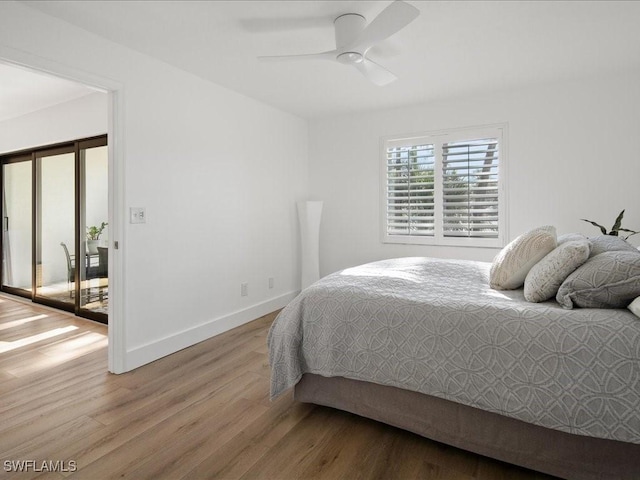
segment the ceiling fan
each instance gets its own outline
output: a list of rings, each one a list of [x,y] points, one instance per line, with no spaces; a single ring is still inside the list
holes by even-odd
[[[418,9],[400,0],[396,0],[387,7],[375,18],[368,25],[364,16],[356,13],[348,13],[337,17],[334,21],[336,49],[330,51],[298,55],[260,56],[259,60],[313,60],[320,59],[337,61],[343,64],[354,66],[369,80],[376,85],[383,86],[392,82],[398,78],[394,74],[367,57],[367,53],[373,46],[398,32],[414,20],[420,13]]]

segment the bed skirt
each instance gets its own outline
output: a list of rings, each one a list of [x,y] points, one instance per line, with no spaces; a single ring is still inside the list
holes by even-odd
[[[635,444],[570,434],[530,424],[519,420],[412,391],[339,377],[330,378],[306,373],[295,387],[295,397],[297,401],[332,407],[398,427],[437,441],[482,455],[541,472],[573,480],[636,480],[640,478],[640,444]]]

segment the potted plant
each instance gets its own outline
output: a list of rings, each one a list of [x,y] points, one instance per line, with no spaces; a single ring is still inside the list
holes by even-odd
[[[599,228],[603,235],[619,236],[619,232],[625,232],[630,234],[622,239],[626,240],[631,236],[640,233],[640,231],[635,231],[620,227],[621,225],[625,210],[622,210],[616,219],[613,226],[609,232],[607,232],[606,228],[599,224],[593,221],[585,219],[580,219],[591,224]]]
[[[98,254],[97,246],[100,236],[105,228],[109,224],[106,222],[102,222],[100,226],[93,226],[87,227],[87,234],[86,232],[87,240],[87,249],[89,254]]]

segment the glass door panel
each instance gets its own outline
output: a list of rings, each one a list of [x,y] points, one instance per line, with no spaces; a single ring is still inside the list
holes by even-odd
[[[84,147],[80,146],[80,189],[81,227],[79,231],[83,232],[81,245],[82,255],[86,260],[86,268],[81,271],[82,291],[80,298],[80,309],[107,314],[108,307],[108,150],[106,145]]]
[[[108,235],[108,189],[109,181],[107,135],[67,143],[4,156],[0,155],[2,220],[0,290],[30,298],[36,302],[73,312],[77,315],[108,324]]]
[[[3,164],[4,201],[3,206],[3,236],[2,240],[3,252],[2,277],[4,286],[21,290],[30,297],[32,288],[32,161],[29,156],[28,159]]]
[[[77,257],[75,243],[75,154],[72,148],[66,151],[37,154],[37,170],[36,181],[38,214],[36,218],[37,233],[36,250],[36,296],[74,306],[76,291],[75,285]]]

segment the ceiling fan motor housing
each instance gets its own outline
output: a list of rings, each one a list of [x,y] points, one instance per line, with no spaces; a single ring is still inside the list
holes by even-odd
[[[352,44],[364,29],[366,25],[366,19],[361,15],[352,13],[348,13],[338,17],[334,20],[336,48],[341,54],[350,45]]]

